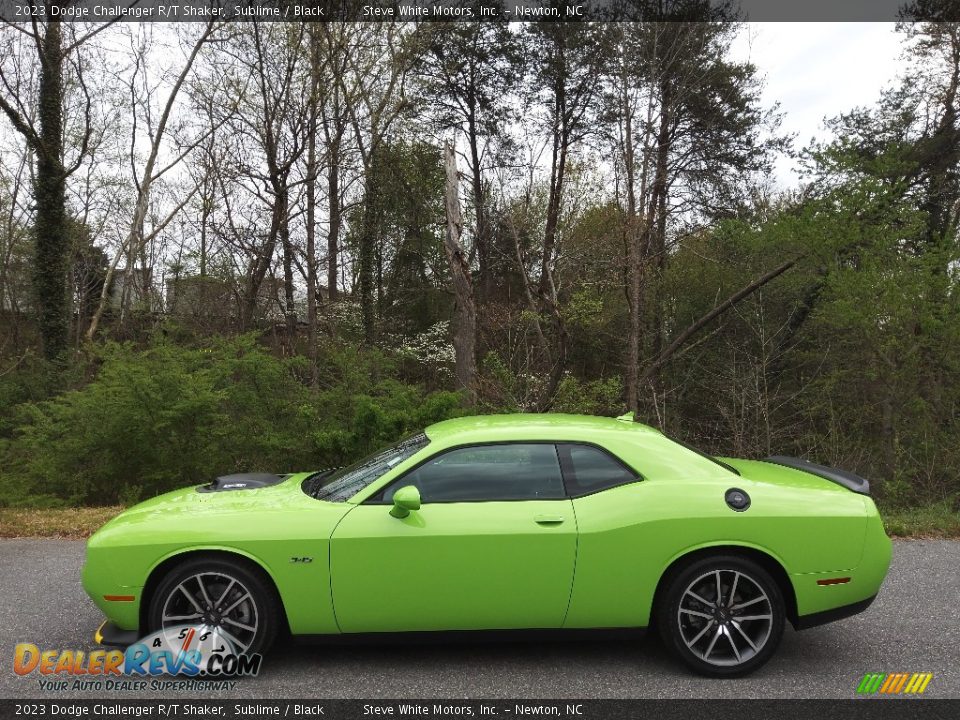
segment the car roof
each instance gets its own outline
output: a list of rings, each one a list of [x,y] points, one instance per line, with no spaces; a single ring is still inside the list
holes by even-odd
[[[428,426],[425,431],[431,441],[455,444],[460,442],[533,439],[540,440],[579,440],[588,441],[593,437],[607,436],[612,433],[643,433],[661,435],[655,428],[626,419],[583,415],[552,413],[519,413],[517,414],[477,415],[451,419]]]

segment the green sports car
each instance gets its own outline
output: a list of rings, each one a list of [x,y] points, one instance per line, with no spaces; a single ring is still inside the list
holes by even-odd
[[[296,637],[365,636],[373,633],[501,630],[658,628],[667,646],[696,671],[713,676],[743,675],[762,665],[774,653],[788,619],[798,630],[845,617],[866,609],[880,589],[891,559],[891,545],[863,478],[787,456],[754,461],[710,457],[629,419],[545,414],[466,417],[442,422],[344,469],[283,475],[242,474],[165,494],[126,510],[90,537],[83,574],[83,587],[108,618],[96,636],[104,644],[127,645],[143,634],[186,624],[206,627],[245,653],[264,652],[281,630]]]

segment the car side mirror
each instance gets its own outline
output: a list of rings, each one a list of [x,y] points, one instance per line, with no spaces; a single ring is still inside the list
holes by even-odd
[[[393,496],[393,506],[390,511],[391,515],[396,518],[404,518],[408,516],[412,510],[418,510],[421,505],[421,500],[419,491],[415,486],[409,485],[401,488],[396,491]]]

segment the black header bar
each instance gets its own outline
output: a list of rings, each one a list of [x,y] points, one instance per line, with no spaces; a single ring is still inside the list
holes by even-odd
[[[163,700],[49,698],[33,700],[0,700],[0,717],[36,720],[127,720],[156,719],[231,720],[269,720],[276,718],[323,720],[373,720],[406,718],[456,720],[485,718],[489,720],[535,717],[559,718],[563,720],[624,720],[628,719],[685,720],[708,717],[712,720],[735,720],[811,718],[861,720],[892,720],[903,718],[914,720],[954,720],[960,710],[960,700],[730,700],[504,700],[414,699],[408,700],[224,699],[190,699],[171,696]]]
[[[688,21],[707,18],[723,20],[770,21],[828,21],[832,22],[918,20],[960,20],[960,3],[949,0],[593,0],[581,2],[573,0],[329,0],[0,0],[0,21],[27,23],[57,18],[63,21],[106,22],[112,21],[205,22],[212,18],[235,21],[376,21],[385,22],[426,21],[553,22],[570,21]]]

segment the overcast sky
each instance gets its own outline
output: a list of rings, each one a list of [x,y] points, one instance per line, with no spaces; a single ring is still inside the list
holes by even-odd
[[[838,115],[860,105],[872,105],[879,97],[881,90],[894,80],[898,72],[902,36],[896,32],[894,23],[749,23],[734,47],[735,57],[751,60],[767,80],[763,103],[768,106],[779,102],[784,113],[783,130],[796,134],[795,147],[802,148],[814,137],[826,137],[822,119]],[[787,186],[796,184],[798,180],[793,162],[783,157],[776,168],[780,183]]]

